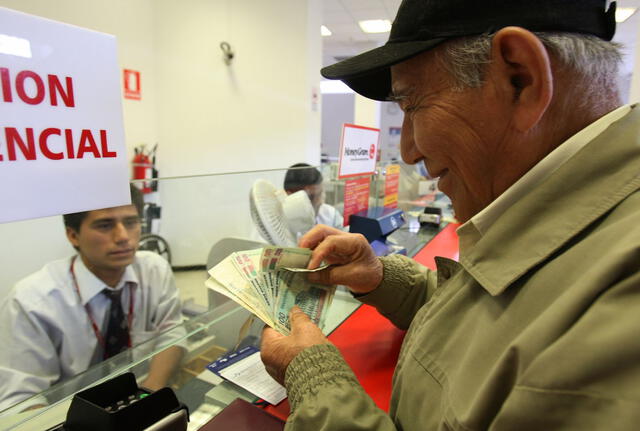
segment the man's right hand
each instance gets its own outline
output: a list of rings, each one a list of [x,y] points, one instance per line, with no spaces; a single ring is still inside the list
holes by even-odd
[[[364,235],[347,233],[325,225],[317,225],[300,239],[298,246],[313,249],[313,254],[308,265],[310,269],[317,268],[323,261],[331,265],[325,270],[308,274],[309,281],[324,284],[339,284],[347,286],[353,293],[364,294],[372,291],[381,283],[383,276],[383,267]]]

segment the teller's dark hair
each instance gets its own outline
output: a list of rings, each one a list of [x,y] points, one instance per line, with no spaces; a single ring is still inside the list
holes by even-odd
[[[84,212],[79,212],[67,214],[63,214],[63,219],[65,227],[70,228],[77,232],[79,231],[83,220],[86,218],[90,211],[82,211]],[[132,203],[136,208],[139,215],[142,216],[144,203],[142,192],[134,185],[130,183],[130,187],[131,199]]]
[[[306,163],[298,163],[289,167],[285,175],[284,186],[285,191],[292,193],[301,190],[305,187],[310,185],[314,185],[322,183],[323,179],[321,172],[317,169]]]

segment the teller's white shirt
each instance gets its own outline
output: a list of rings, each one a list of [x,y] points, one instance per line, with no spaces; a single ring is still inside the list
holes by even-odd
[[[318,213],[316,217],[316,224],[323,224],[344,230],[343,224],[344,220],[342,215],[337,209],[332,206],[328,204],[322,204],[319,208]]]
[[[70,270],[71,257],[49,263],[40,270],[18,282],[0,306],[0,407],[0,411],[83,371],[102,360],[102,348],[98,342],[85,306],[88,302],[91,313],[102,334],[106,331],[106,317],[111,302],[106,296],[99,293],[108,286],[87,269],[79,257],[75,259],[74,268],[82,303],[74,286]],[[124,312],[128,318],[131,288],[134,305],[130,334],[134,346],[151,339],[182,321],[180,301],[170,266],[160,255],[146,251],[138,251],[133,263],[127,267],[116,289],[124,289],[121,297]],[[166,345],[172,341],[158,336],[156,344]],[[175,339],[175,333],[168,336]]]

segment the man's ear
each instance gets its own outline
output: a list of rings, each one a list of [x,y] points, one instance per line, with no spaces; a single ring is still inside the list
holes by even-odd
[[[78,232],[74,229],[70,227],[66,226],[66,235],[69,241],[75,249],[79,247]]]
[[[532,128],[539,122],[549,105],[553,95],[553,79],[550,61],[547,51],[539,39],[532,33],[520,27],[505,27],[495,34],[492,43],[492,61],[490,68],[499,90],[506,103],[511,99],[513,124],[521,132],[526,132]]]

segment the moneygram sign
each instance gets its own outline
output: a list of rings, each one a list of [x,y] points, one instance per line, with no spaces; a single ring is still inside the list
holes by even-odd
[[[380,130],[378,129],[348,124],[343,125],[340,151],[339,172],[339,179],[346,178],[362,175],[372,174],[375,170],[376,156],[378,149]]]
[[[3,185],[0,189],[0,222],[4,222],[114,206],[130,203],[120,90],[115,37],[24,14],[0,7],[0,181]]]

